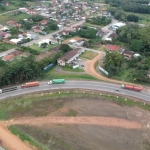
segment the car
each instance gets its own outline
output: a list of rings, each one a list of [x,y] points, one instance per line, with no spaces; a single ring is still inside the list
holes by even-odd
[[[121,91],[117,89],[115,91],[119,92]]]

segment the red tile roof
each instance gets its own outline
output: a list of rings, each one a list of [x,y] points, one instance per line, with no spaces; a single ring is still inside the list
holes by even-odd
[[[121,48],[120,47],[116,45],[112,45],[108,44],[107,46],[106,44],[106,49],[112,51],[117,51]]]
[[[13,54],[9,54],[9,55],[3,57],[4,62],[5,61],[8,61],[12,59],[14,56]]]

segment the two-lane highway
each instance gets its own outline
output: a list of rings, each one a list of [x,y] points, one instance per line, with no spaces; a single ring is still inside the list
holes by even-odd
[[[124,95],[130,96],[141,99],[146,101],[150,101],[150,94],[145,92],[139,92],[131,90],[123,89],[120,84],[114,84],[102,82],[86,81],[73,81],[68,80],[65,84],[58,84],[48,85],[47,82],[40,82],[40,85],[36,87],[27,88],[23,89],[21,89],[21,86],[18,86],[18,90],[12,91],[5,93],[0,94],[0,98],[1,100],[5,98],[7,98],[13,96],[35,92],[40,92],[45,90],[62,89],[68,89],[79,88],[86,89],[97,90],[109,92],[116,93]],[[118,90],[120,91],[115,91]]]

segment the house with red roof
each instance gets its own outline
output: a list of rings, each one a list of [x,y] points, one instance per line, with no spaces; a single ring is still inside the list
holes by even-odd
[[[106,49],[112,52],[115,51],[119,51],[121,47],[116,45],[108,44],[106,45]]]
[[[9,54],[9,55],[3,57],[2,60],[5,61],[12,61],[15,56],[13,54]]]
[[[48,21],[47,20],[43,20],[41,21],[40,22],[41,25],[46,25]]]
[[[21,24],[18,23],[11,20],[7,22],[7,26],[8,25],[12,27],[19,27],[20,29],[21,25]]]

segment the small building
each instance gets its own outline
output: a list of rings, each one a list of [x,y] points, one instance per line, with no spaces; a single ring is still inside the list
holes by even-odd
[[[39,42],[38,43],[38,47],[42,47],[40,46],[44,43],[47,43],[47,45],[51,44],[51,40],[47,39],[44,39]]]
[[[123,57],[129,60],[130,60],[135,53],[132,51],[125,50],[122,55],[125,56]]]
[[[115,51],[119,51],[120,47],[116,45],[107,44],[106,47],[106,49],[112,52]]]
[[[48,21],[47,20],[43,20],[41,21],[40,22],[41,25],[46,25]]]
[[[3,31],[0,31],[0,37],[5,38],[11,37],[11,34],[8,33]]]
[[[76,49],[69,51],[63,55],[59,58],[57,59],[57,63],[62,66],[66,66],[64,65],[68,64],[74,60],[76,60],[78,56],[82,54],[82,53],[85,51],[80,48],[76,48]]]
[[[9,54],[9,55],[3,57],[2,60],[5,61],[12,61],[15,56],[13,54]]]

